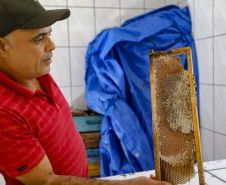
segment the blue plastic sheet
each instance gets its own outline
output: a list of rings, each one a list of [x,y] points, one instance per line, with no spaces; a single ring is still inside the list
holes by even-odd
[[[179,7],[171,5],[145,14],[126,21],[122,26],[104,30],[89,44],[86,57],[86,75],[85,79],[86,85],[86,98],[88,107],[101,114],[104,115],[102,123],[100,148],[101,156],[101,177],[154,169],[152,118],[150,84],[149,57],[149,50],[162,51],[189,46],[192,48],[193,66],[196,79],[198,81],[198,72],[194,41],[191,35],[191,23],[189,11],[187,7],[180,9]],[[187,70],[186,54],[180,59]],[[198,83],[197,84],[197,93],[198,91]]]

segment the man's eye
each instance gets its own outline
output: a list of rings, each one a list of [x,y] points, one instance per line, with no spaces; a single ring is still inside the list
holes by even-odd
[[[35,40],[36,42],[40,42],[44,39],[41,37],[40,37]]]

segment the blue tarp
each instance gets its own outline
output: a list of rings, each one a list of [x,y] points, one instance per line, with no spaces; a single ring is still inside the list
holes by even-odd
[[[86,57],[86,74],[85,78],[86,86],[86,98],[88,107],[101,114],[104,115],[102,123],[100,148],[101,154],[101,177],[154,169],[153,142],[151,101],[150,86],[149,55],[149,50],[162,51],[189,46],[192,48],[193,56],[193,64],[195,76],[198,82],[198,72],[194,41],[191,35],[191,23],[189,11],[187,7],[180,9],[179,7],[171,5],[171,6],[164,7],[126,21],[122,26],[104,30],[89,44]],[[186,54],[180,59],[187,70]],[[197,92],[198,90],[198,83],[197,84]]]

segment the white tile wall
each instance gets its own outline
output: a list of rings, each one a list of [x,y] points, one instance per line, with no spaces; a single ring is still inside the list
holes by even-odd
[[[52,40],[54,40],[55,45],[58,46],[67,46],[69,45],[68,32],[68,22],[66,21],[61,21],[60,24],[55,24],[50,27],[52,27],[52,31],[51,36],[52,36]]]
[[[182,8],[186,6],[189,6],[188,1],[182,1],[178,3],[178,5],[181,9]]]
[[[84,0],[86,1],[82,0],[68,0],[68,6],[72,6],[83,7],[93,7],[94,3],[94,1],[92,0]]]
[[[194,1],[195,0],[187,0],[188,5],[191,18],[192,24],[192,35],[194,38],[195,28],[195,19],[194,14],[195,16],[195,11],[194,4],[195,6]]]
[[[213,86],[211,85],[202,85],[201,83],[200,88],[200,115],[201,127],[204,128],[208,129],[212,131],[213,131],[213,122],[214,124],[213,117],[213,109],[214,111],[213,102]]]
[[[226,42],[226,35],[221,35],[223,36],[214,37],[214,84],[217,84],[226,85],[226,64],[225,60]]]
[[[122,9],[121,12],[121,21],[122,23],[127,20],[139,15],[140,15],[144,13],[144,10],[142,9]]]
[[[53,62],[51,66],[51,70],[50,74],[52,75],[56,82],[59,86],[69,86],[71,85],[69,69],[70,69],[69,53],[69,49],[67,48],[56,48],[55,52],[54,50],[53,52],[53,56],[52,60]]]
[[[201,74],[199,78],[199,82],[205,84],[213,84],[213,43],[213,38],[208,38],[206,39],[198,40],[194,43],[196,43],[196,50],[198,54],[197,53],[198,63],[199,73]]]
[[[85,99],[85,89],[82,85],[81,87],[77,86],[78,87],[72,87],[72,104],[73,108],[78,109],[85,110],[87,109],[87,105]]]
[[[172,5],[173,3],[173,5],[178,3],[178,0],[166,0],[166,5]]]
[[[225,159],[226,157],[226,135],[218,134],[219,133],[214,133],[214,155],[216,160]]]
[[[62,6],[66,6],[67,4],[67,0],[47,0],[49,1],[43,0],[39,0],[39,2],[43,5],[53,5]]]
[[[225,28],[226,22],[225,16],[226,8],[226,1],[224,0],[215,0],[213,1],[214,3],[214,35],[216,35],[225,34],[226,32],[226,26]]]
[[[120,5],[119,0],[95,0],[95,6],[98,7],[106,7],[115,8],[119,8],[119,3]]]
[[[84,81],[85,75],[85,60],[86,50],[88,50],[84,47],[85,48],[72,48],[70,49],[71,61],[71,72],[72,82],[72,86],[85,86],[85,79]]]
[[[145,13],[155,10],[153,9],[145,9]]]
[[[203,151],[204,158],[208,160],[210,157],[208,153],[209,148],[213,148],[213,158],[214,160],[226,158],[226,126],[225,122],[226,118],[226,70],[225,54],[226,48],[226,30],[225,26],[226,22],[226,1],[222,0],[191,0],[194,4],[193,11],[194,9],[194,17],[193,24],[195,28],[193,33],[195,37],[198,61],[200,82],[200,109]]]
[[[71,94],[71,89],[72,91],[71,87],[60,87],[61,92],[65,95],[64,96],[69,104],[70,108],[72,106],[71,104],[72,100],[71,102],[72,99]]]
[[[93,39],[95,35],[94,20],[94,8],[70,8],[71,12],[71,17],[70,15],[69,21],[70,29],[69,27],[70,37],[70,46],[88,46],[88,43]]]
[[[145,0],[145,8],[147,8],[154,9],[159,8],[163,6],[165,6],[165,0]]]
[[[206,1],[200,0],[195,0],[195,37],[198,38],[202,38],[209,37],[213,35],[213,5],[212,0],[204,0]]]
[[[226,113],[223,111],[226,111],[226,86],[215,86],[214,89],[214,131],[221,133],[226,135],[226,123],[225,125],[226,117]]]
[[[136,0],[129,0],[131,1],[125,0],[120,0],[121,6],[121,8],[144,8],[144,1]]]
[[[103,8],[98,8],[100,9],[96,9],[95,13],[96,31],[97,34],[103,30],[103,29],[115,27],[118,26],[116,27],[120,26],[120,11],[119,9]]]
[[[201,128],[201,140],[203,155],[203,160],[204,162],[209,161],[213,161],[214,159],[214,150],[213,145],[214,147],[213,139],[214,141],[214,135],[213,131],[211,131],[204,129]]]

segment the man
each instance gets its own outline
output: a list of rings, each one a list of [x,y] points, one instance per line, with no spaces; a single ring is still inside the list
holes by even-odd
[[[138,177],[132,180],[118,181],[106,181],[88,178],[88,167],[84,144],[73,122],[69,106],[58,87],[49,74],[52,55],[55,46],[50,38],[51,28],[50,26],[57,21],[65,19],[69,17],[70,13],[68,9],[46,11],[36,0],[1,0],[0,4],[0,77],[0,173],[4,176],[7,185],[52,185],[67,185],[104,184],[115,185],[113,184],[132,185],[163,185],[169,183],[152,180],[155,178]]]

